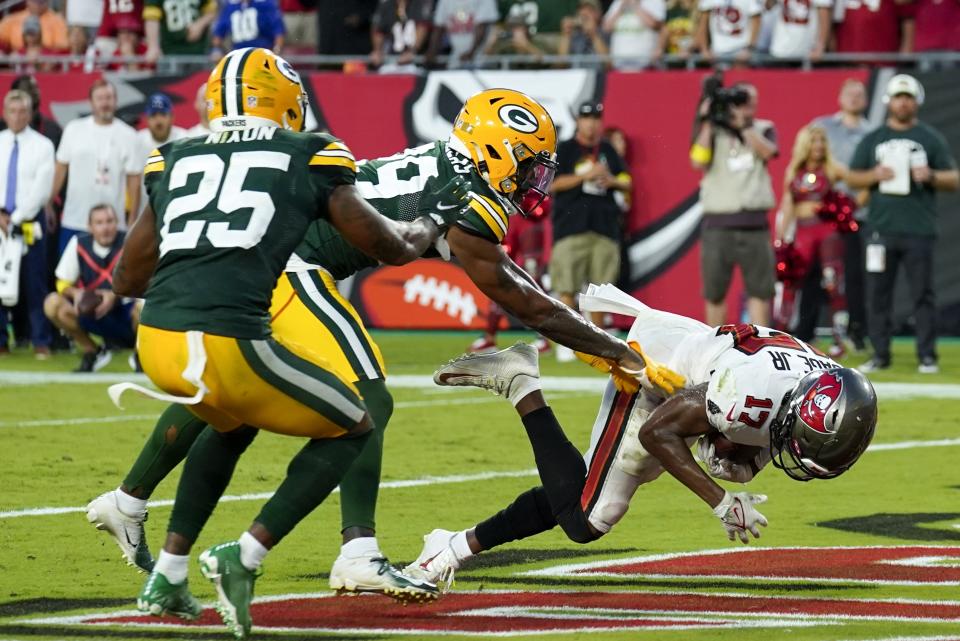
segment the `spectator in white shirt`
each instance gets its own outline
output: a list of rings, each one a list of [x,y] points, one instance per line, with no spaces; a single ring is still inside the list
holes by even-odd
[[[140,153],[141,164],[145,163],[148,156],[155,149],[165,144],[185,137],[187,133],[185,129],[174,125],[173,106],[171,99],[164,93],[154,93],[148,98],[145,109],[147,127],[137,131],[138,149]]]
[[[657,49],[660,31],[666,17],[666,0],[614,0],[603,19],[602,30],[610,35],[610,54],[613,58],[613,66],[618,69],[637,69],[649,65]],[[622,59],[627,55],[632,59]]]
[[[455,68],[470,63],[485,44],[491,27],[498,19],[498,10],[494,0],[437,0],[433,18],[434,27],[427,55],[431,59],[440,49],[444,34],[448,38],[450,49],[448,67]]]
[[[822,57],[827,45],[831,29],[833,0],[777,0],[776,4],[780,4],[780,12],[774,24],[770,50],[772,56],[780,58],[809,58],[816,61]]]
[[[22,90],[12,90],[5,96],[3,104],[3,119],[7,128],[0,133],[0,199],[0,232],[7,235],[22,230],[24,225],[36,221],[43,227],[44,223],[43,208],[50,196],[54,170],[54,149],[51,141],[28,126],[32,115],[32,98]],[[29,231],[25,238],[29,247],[21,262],[20,277],[20,297],[25,301],[30,330],[30,339],[37,359],[49,358],[52,332],[43,311],[43,302],[48,292],[45,241],[42,234],[32,240]],[[0,352],[7,352],[7,317],[6,310],[0,305]]]
[[[67,124],[57,151],[53,193],[58,194],[69,176],[63,211],[59,243],[61,255],[71,237],[86,230],[88,213],[95,204],[108,203],[118,212],[128,212],[118,220],[122,230],[132,223],[139,209],[140,185],[143,166],[137,151],[136,130],[115,117],[117,99],[115,87],[106,80],[98,79],[92,85],[89,94],[92,114],[86,117],[74,120]]]
[[[709,60],[715,57],[732,57],[739,61],[747,61],[755,49],[760,33],[761,16],[763,9],[762,0],[700,0],[699,7],[701,14],[698,22],[695,41],[703,56]]]
[[[138,148],[138,163],[140,167],[144,166],[149,155],[153,150],[165,144],[185,137],[188,133],[182,128],[174,125],[173,106],[172,102],[166,94],[160,93],[154,93],[148,98],[145,110],[147,127],[136,132]],[[140,192],[140,211],[146,204],[147,198],[144,186],[141,183]]]

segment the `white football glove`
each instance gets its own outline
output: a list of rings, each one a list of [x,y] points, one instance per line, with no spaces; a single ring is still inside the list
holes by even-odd
[[[738,463],[716,455],[714,443],[704,435],[698,442],[698,458],[706,465],[707,471],[713,478],[739,483],[746,483],[753,479],[754,473],[752,466],[748,463]]]
[[[766,495],[754,494],[743,492],[733,494],[726,492],[722,501],[713,509],[714,513],[720,520],[730,541],[734,541],[738,536],[742,543],[749,543],[748,531],[756,538],[761,537],[757,525],[768,526],[768,521],[754,506],[767,500]]]

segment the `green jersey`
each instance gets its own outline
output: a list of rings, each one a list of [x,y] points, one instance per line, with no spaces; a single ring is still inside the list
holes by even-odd
[[[361,195],[381,214],[393,220],[410,221],[416,219],[421,196],[448,183],[457,176],[463,177],[469,184],[469,213],[457,224],[464,230],[499,244],[507,231],[509,206],[489,185],[474,168],[472,161],[451,148],[442,140],[403,151],[395,155],[357,163],[357,187]],[[323,267],[337,279],[345,278],[367,267],[378,265],[377,261],[349,244],[330,224],[322,220],[310,226],[304,241],[296,250],[296,254],[302,261]]]
[[[269,336],[269,308],[274,285],[291,255],[313,221],[328,216],[327,203],[334,187],[355,183],[355,164],[348,147],[331,136],[296,133],[269,126],[179,140],[156,149],[149,157],[143,174],[150,203],[155,214],[159,240],[159,261],[148,289],[141,321],[149,326],[179,331],[194,330],[245,339],[261,339]]]
[[[907,171],[907,165],[914,166],[927,165],[932,170],[944,170],[955,169],[957,165],[943,136],[930,126],[921,122],[905,131],[896,130],[884,125],[867,134],[856,147],[850,166],[855,170],[866,170],[885,163],[897,166],[895,159],[902,159],[901,171]],[[936,191],[930,183],[921,184],[911,180],[907,194],[884,193],[876,183],[870,190],[868,221],[871,230],[884,234],[899,234],[923,236],[937,236],[936,205]]]
[[[205,35],[193,43],[189,41],[187,35],[189,25],[196,21],[202,14],[217,12],[217,2],[213,0],[144,0],[143,19],[160,21],[160,46],[165,54],[194,55],[204,55],[207,51],[207,39]]]

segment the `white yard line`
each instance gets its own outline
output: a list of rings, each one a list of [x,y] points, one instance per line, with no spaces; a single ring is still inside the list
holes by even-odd
[[[469,475],[429,476],[412,479],[381,482],[380,487],[386,489],[394,489],[482,481],[503,478],[512,478],[536,476],[536,469],[527,469],[497,472],[483,472]],[[873,444],[868,448],[868,452],[877,452],[932,447],[960,446],[960,438],[923,441],[909,441]],[[71,513],[84,512],[86,507],[59,507],[47,506],[4,511],[0,511],[0,520],[32,516],[47,516]],[[266,500],[273,494],[269,492],[223,496],[219,501],[226,502]],[[169,506],[173,504],[173,499],[151,501],[148,505],[152,507]]]
[[[494,472],[485,472],[467,475],[435,476],[426,476],[414,479],[381,482],[380,487],[386,489],[403,488],[482,481],[503,478],[527,477],[536,475],[535,469]],[[69,513],[85,512],[86,507],[37,507],[17,510],[0,511],[0,519],[9,519],[30,516],[45,516]],[[268,499],[272,496],[273,492],[235,495],[226,495],[220,498],[220,502],[256,501]],[[154,500],[148,503],[148,507],[157,507],[173,505],[173,500]],[[334,492],[339,492],[339,488],[335,488]]]
[[[0,371],[0,385],[11,386],[15,385],[24,386],[53,384],[104,385],[127,381],[142,383],[149,382],[145,375],[130,373],[102,373],[84,374],[18,371]],[[932,383],[878,382],[873,383],[881,400],[891,400],[913,398],[946,399],[960,399],[960,384]],[[550,391],[600,392],[604,389],[607,379],[597,376],[547,376],[543,378],[543,388]],[[388,376],[387,381],[389,386],[398,389],[410,389],[431,390],[436,389],[430,375],[402,375]]]

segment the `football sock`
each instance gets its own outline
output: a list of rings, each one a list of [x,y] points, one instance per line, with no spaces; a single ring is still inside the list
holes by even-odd
[[[572,541],[584,543],[597,539],[599,535],[592,529],[580,504],[587,469],[581,454],[568,440],[550,407],[543,407],[523,416],[522,420],[533,448],[538,471],[552,512],[557,522]]]
[[[551,409],[547,406],[536,410],[521,418],[533,449],[538,472],[554,514],[562,507],[579,500],[584,483],[586,468],[582,455],[567,438]]]
[[[123,487],[138,494],[140,499],[148,499],[158,484],[186,457],[191,446],[207,424],[191,413],[184,405],[172,404],[159,417],[153,431],[123,482]]]
[[[178,488],[168,531],[182,535],[193,543],[209,518],[230,481],[237,462],[242,454],[256,436],[258,430],[248,426],[242,426],[230,432],[222,433],[212,429],[204,430],[197,439],[186,460]]]
[[[268,500],[255,520],[262,524],[276,544],[323,501],[337,486],[374,432],[374,430],[356,438],[320,439],[310,440],[292,460],[287,471],[287,476],[274,495]]]
[[[393,411],[393,399],[383,379],[357,381],[356,385],[363,398],[374,424],[374,428],[365,446],[341,481],[341,531],[351,527],[359,527],[375,529],[375,515],[380,479],[384,437],[384,432]]]
[[[459,560],[463,560],[475,555],[470,549],[466,536],[466,531],[459,531],[450,539],[450,545]]]
[[[508,392],[508,400],[516,407],[521,400],[531,393],[540,390],[541,386],[539,377],[534,377],[523,374],[514,377],[510,385]]]
[[[177,555],[161,550],[154,567],[154,571],[161,574],[167,579],[170,584],[176,585],[181,584],[187,579],[188,571],[189,555]]]
[[[142,516],[146,510],[147,500],[134,497],[125,492],[122,488],[117,488],[114,493],[119,510],[127,516],[138,517]]]
[[[551,529],[558,524],[553,514],[544,487],[535,487],[518,496],[511,505],[476,526],[474,534],[477,540],[485,550],[513,541],[523,539]]]
[[[348,558],[371,558],[382,555],[381,554],[376,537],[359,537],[346,542],[341,547],[341,556]]]
[[[241,564],[248,570],[253,571],[259,568],[263,560],[269,551],[264,545],[248,532],[244,532],[239,538]]]

